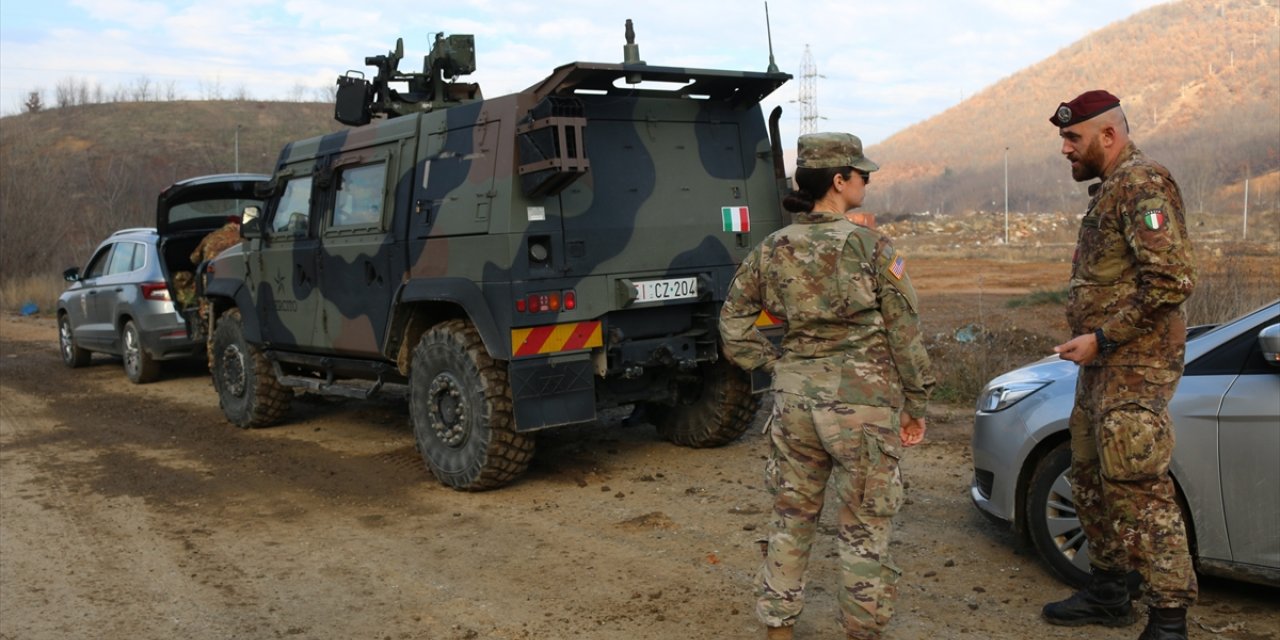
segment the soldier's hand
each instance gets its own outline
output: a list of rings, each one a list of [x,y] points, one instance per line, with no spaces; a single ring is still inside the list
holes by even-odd
[[[1062,359],[1071,361],[1079,365],[1086,365],[1092,362],[1098,354],[1097,337],[1092,333],[1077,336],[1065,343],[1055,346],[1054,350]]]
[[[912,417],[907,413],[903,412],[900,417],[900,435],[901,441],[904,447],[911,447],[923,441],[926,430],[925,417],[916,418]]]

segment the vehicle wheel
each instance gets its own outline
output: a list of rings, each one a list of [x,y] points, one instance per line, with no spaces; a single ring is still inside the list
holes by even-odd
[[[64,314],[58,317],[59,341],[60,352],[63,363],[70,368],[77,368],[89,365],[91,358],[91,352],[79,347],[74,338],[68,317]]]
[[[660,436],[680,446],[699,448],[722,446],[737,439],[750,426],[759,404],[759,396],[752,395],[750,374],[722,359],[715,363],[702,365],[681,390],[682,400],[673,405],[646,403],[644,407],[648,418],[657,428]]]
[[[127,320],[123,328],[121,335],[123,366],[128,379],[135,384],[140,384],[152,382],[160,375],[160,363],[152,358],[143,346],[140,333],[134,320]]]
[[[459,490],[476,491],[500,487],[510,482],[526,470],[534,454],[535,440],[531,435],[517,433],[514,428],[509,386],[506,369],[488,355],[476,330],[464,320],[451,320],[434,327],[423,336],[413,353],[410,381],[410,412],[417,445],[428,467],[442,483]]]
[[[1069,442],[1062,442],[1039,461],[1031,477],[1026,496],[1027,527],[1034,547],[1056,577],[1069,584],[1079,588],[1087,584],[1090,574],[1088,544],[1072,500],[1072,489],[1068,477],[1071,455]]]
[[[242,428],[261,427],[277,422],[288,411],[293,392],[278,382],[269,363],[259,350],[244,339],[242,318],[238,309],[229,309],[219,320],[212,340],[212,378],[218,393],[220,405],[228,421]]]

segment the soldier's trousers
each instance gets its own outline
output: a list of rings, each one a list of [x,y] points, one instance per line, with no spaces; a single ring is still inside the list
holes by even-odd
[[[1095,567],[1113,571],[1138,570],[1146,582],[1148,604],[1158,607],[1187,607],[1195,601],[1198,587],[1189,552],[1185,525],[1168,471],[1174,446],[1174,436],[1167,409],[1181,375],[1181,371],[1127,366],[1080,367],[1074,409],[1070,418],[1073,500],[1089,544],[1090,563]]]
[[[805,573],[829,478],[839,500],[837,543],[841,580],[838,596],[842,620],[851,637],[873,637],[891,618],[900,570],[890,561],[889,546],[891,520],[904,500],[899,464],[901,448],[898,411],[892,408],[816,402],[804,397],[777,391],[769,429],[773,450],[765,479],[775,496],[774,513],[766,555],[759,577],[757,616],[768,626],[791,626],[803,608]]]

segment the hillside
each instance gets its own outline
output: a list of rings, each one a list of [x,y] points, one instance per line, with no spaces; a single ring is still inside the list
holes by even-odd
[[[204,174],[231,172],[238,166],[244,172],[270,172],[279,150],[286,142],[342,128],[332,117],[332,104],[234,101],[178,101],[95,104],[46,110],[0,118],[0,274],[8,277],[55,271],[82,262],[105,235],[118,228],[153,225],[156,198],[160,190],[177,180]]]
[[[1089,89],[1104,88],[1121,97],[1137,144],[1173,170],[1192,211],[1239,206],[1242,180],[1275,172],[1280,166],[1280,11],[1275,0],[1184,0],[1149,9],[1095,32],[1041,62],[1009,76],[941,114],[897,133],[867,152],[885,167],[868,201],[868,209],[888,213],[928,211],[1004,210],[1004,150],[1008,149],[1010,208],[1015,211],[1077,210],[1082,206],[1084,189],[1070,180],[1067,164],[1059,155],[1060,141],[1048,118],[1058,103]],[[1276,207],[1276,190],[1258,195],[1251,186],[1251,199],[1258,205]],[[1234,185],[1235,199],[1224,191]]]

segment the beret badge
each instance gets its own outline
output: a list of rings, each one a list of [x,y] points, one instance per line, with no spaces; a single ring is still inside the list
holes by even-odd
[[[1069,122],[1072,118],[1072,110],[1067,106],[1062,104],[1057,111],[1056,116],[1060,123],[1065,124]]]

